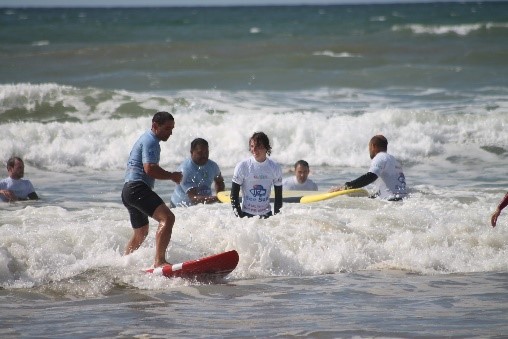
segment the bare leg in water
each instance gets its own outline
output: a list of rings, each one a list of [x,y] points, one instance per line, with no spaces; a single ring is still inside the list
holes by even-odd
[[[170,241],[172,233],[172,229],[175,221],[175,216],[167,206],[166,204],[162,204],[157,207],[152,216],[156,220],[159,222],[158,228],[155,237],[155,241],[156,249],[154,261],[154,267],[158,267],[169,263],[165,257],[166,251]],[[140,247],[148,234],[149,228],[148,224],[134,230],[134,233],[127,245],[125,252],[126,255],[132,253]]]

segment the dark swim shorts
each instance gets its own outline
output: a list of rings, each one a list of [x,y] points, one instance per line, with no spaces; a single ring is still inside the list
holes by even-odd
[[[162,199],[145,183],[140,181],[125,182],[122,192],[122,201],[128,210],[129,211],[131,224],[133,228],[141,228],[149,223],[148,216],[152,216],[157,207],[164,203]]]

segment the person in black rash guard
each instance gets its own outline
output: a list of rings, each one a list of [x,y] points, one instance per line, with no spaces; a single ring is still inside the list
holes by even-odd
[[[372,137],[369,143],[369,153],[372,160],[371,165],[367,173],[350,182],[346,182],[344,186],[332,187],[328,192],[333,192],[348,189],[352,189],[361,188],[375,182],[378,178],[381,179],[376,191],[372,196],[391,201],[399,201],[407,196],[407,191],[404,173],[400,164],[393,156],[387,153],[388,140],[383,136],[379,135]]]
[[[492,214],[491,219],[491,223],[492,227],[495,227],[497,222],[497,220],[502,210],[507,206],[508,206],[508,194],[507,192],[503,199],[499,204],[494,213]]]
[[[280,166],[274,161],[267,157],[271,152],[271,148],[268,137],[262,132],[255,132],[249,140],[249,148],[253,156],[246,159],[237,164],[233,173],[231,195],[231,202],[234,213],[240,218],[258,216],[262,218],[267,218],[272,216],[270,201],[271,186],[273,185],[275,193],[274,214],[278,214],[282,206],[282,171]],[[242,202],[240,205],[239,193],[242,188]]]

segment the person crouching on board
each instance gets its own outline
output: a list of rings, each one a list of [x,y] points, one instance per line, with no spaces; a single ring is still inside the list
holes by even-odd
[[[283,190],[308,191],[318,191],[318,186],[310,179],[308,177],[310,170],[308,162],[304,160],[298,160],[294,166],[295,172],[294,176],[283,179]]]
[[[165,257],[166,251],[170,241],[175,217],[163,200],[153,191],[155,180],[171,180],[178,184],[182,178],[182,172],[168,172],[159,166],[161,148],[160,141],[167,141],[176,125],[173,117],[169,112],[158,112],[153,116],[151,129],[140,136],[132,148],[127,164],[125,175],[125,182],[122,192],[122,201],[129,212],[133,233],[132,237],[128,243],[125,252],[125,256],[140,248],[149,231],[148,215],[159,222],[158,228],[155,237],[155,252],[154,267],[158,267],[168,263]]]
[[[0,180],[0,200],[6,202],[12,202],[20,200],[35,200],[39,199],[31,182],[26,179],[22,179],[24,176],[24,163],[22,159],[18,157],[11,157],[7,162],[7,170],[9,175],[7,178]]]
[[[175,189],[171,197],[171,202],[173,206],[190,206],[202,203],[204,204],[218,202],[217,196],[212,194],[212,181],[214,184],[216,193],[224,191],[225,187],[224,180],[218,165],[213,161],[209,159],[209,146],[207,140],[200,138],[196,138],[191,143],[190,154],[190,158],[188,158],[180,165],[180,169],[183,174],[182,181]]]
[[[371,165],[367,173],[352,181],[346,182],[344,186],[332,187],[329,192],[340,191],[340,190],[360,188],[368,185],[374,182],[379,178],[378,184],[375,193],[372,197],[377,197],[391,201],[397,201],[407,197],[407,191],[405,178],[402,167],[395,157],[387,153],[388,140],[382,135],[377,135],[372,137],[369,143],[369,153],[372,160]]]
[[[240,218],[258,216],[262,218],[267,218],[272,216],[272,212],[270,202],[271,187],[274,186],[275,193],[274,214],[279,213],[282,206],[282,171],[279,165],[268,157],[271,153],[271,147],[268,136],[262,132],[255,132],[249,140],[249,147],[252,157],[242,161],[236,165],[232,178],[231,201],[234,213]],[[240,207],[239,197],[240,187],[242,190],[242,203]]]

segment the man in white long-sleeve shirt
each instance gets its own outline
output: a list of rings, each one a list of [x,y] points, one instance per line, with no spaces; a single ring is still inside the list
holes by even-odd
[[[377,188],[372,196],[391,201],[397,201],[407,197],[407,190],[405,178],[402,167],[395,157],[387,153],[388,140],[382,135],[377,135],[372,137],[369,143],[369,151],[372,161],[368,172],[354,180],[346,183],[342,186],[338,187],[333,187],[330,192],[346,189],[350,189],[361,188],[377,181]]]

